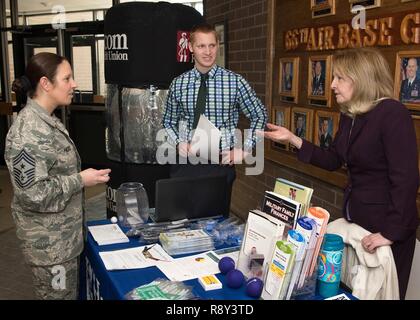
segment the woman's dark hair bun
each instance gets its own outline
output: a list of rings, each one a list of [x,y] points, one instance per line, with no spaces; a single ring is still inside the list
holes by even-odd
[[[21,82],[23,86],[23,89],[28,92],[29,91],[33,88],[32,87],[30,80],[24,75],[20,77]]]
[[[29,92],[32,88],[32,86],[30,80],[24,75],[14,80],[12,84],[12,91],[16,92],[17,93],[25,93]]]

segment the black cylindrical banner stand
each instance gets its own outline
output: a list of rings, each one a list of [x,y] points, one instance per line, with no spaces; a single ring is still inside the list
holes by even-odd
[[[153,85],[161,89],[167,89],[173,78],[193,67],[193,60],[188,48],[189,32],[192,27],[204,21],[202,15],[192,7],[179,4],[172,4],[165,2],[154,3],[150,2],[127,2],[112,7],[108,10],[104,20],[105,68],[105,79],[107,84],[117,84],[129,87],[143,88]]]
[[[134,181],[142,183],[148,195],[150,208],[155,206],[155,182],[160,179],[169,178],[169,165],[158,165],[146,151],[155,149],[156,145],[147,147],[145,142],[155,141],[154,133],[161,127],[162,107],[157,111],[152,121],[152,130],[139,130],[138,123],[142,123],[141,128],[150,128],[150,123],[142,120],[146,115],[151,116],[150,102],[142,102],[136,89],[155,88],[163,92],[168,89],[170,84],[174,78],[193,67],[193,61],[192,56],[188,49],[189,33],[193,26],[204,22],[203,16],[192,7],[164,2],[153,3],[149,2],[128,2],[113,6],[107,12],[104,22],[104,43],[105,81],[108,85],[108,102],[106,102],[107,111],[111,116],[107,118],[107,156],[110,160],[112,172],[107,185],[107,218],[116,215],[115,193],[122,182]],[[133,101],[137,101],[135,105],[138,114],[127,114],[135,109],[124,108],[123,105],[134,107]],[[110,93],[115,93],[115,85],[118,89],[118,98],[114,101]],[[137,140],[141,142],[137,150],[133,150],[133,145],[137,147]],[[115,156],[118,152],[120,161],[116,161]],[[120,121],[111,121],[118,116]],[[119,132],[119,137],[110,135]],[[142,137],[134,133],[142,132]],[[131,98],[127,91],[132,92]],[[132,121],[139,118],[139,122]],[[149,134],[144,132],[154,132]],[[114,148],[110,148],[111,143]]]

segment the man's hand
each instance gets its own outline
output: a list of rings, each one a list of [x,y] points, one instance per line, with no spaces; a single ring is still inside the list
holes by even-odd
[[[190,148],[190,144],[186,142],[180,142],[178,145],[178,151],[180,156],[187,158],[187,157],[189,153]]]
[[[361,241],[362,246],[365,250],[366,251],[370,253],[374,253],[377,247],[388,245],[392,245],[394,241],[389,240],[384,237],[379,233],[373,233],[363,238]]]
[[[225,165],[229,165],[231,166],[234,164],[238,164],[242,163],[242,160],[246,158],[250,153],[239,148],[235,148],[231,150],[226,150],[221,152],[222,158],[221,163]]]

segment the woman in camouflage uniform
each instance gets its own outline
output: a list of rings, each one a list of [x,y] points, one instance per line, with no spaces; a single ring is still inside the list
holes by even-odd
[[[70,105],[76,84],[72,75],[72,69],[66,58],[50,53],[43,52],[31,57],[24,76],[14,81],[13,88],[17,95],[27,94],[27,104],[18,115],[7,135],[5,157],[11,177],[14,193],[11,207],[13,216],[17,229],[17,235],[22,241],[22,248],[26,261],[30,266],[33,274],[36,296],[41,299],[78,299],[78,258],[83,248],[83,187],[108,182],[110,169],[96,170],[91,168],[81,171],[81,161],[75,146],[63,124],[52,113],[60,105]]]

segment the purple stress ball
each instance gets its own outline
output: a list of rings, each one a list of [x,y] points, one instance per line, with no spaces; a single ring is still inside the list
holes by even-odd
[[[246,294],[251,297],[258,298],[259,298],[261,294],[263,289],[263,285],[264,285],[262,280],[254,277],[254,278],[249,279],[246,284]]]
[[[219,261],[218,266],[220,270],[223,274],[227,274],[230,271],[234,269],[235,269],[235,264],[234,260],[230,257],[224,257]]]
[[[226,280],[228,287],[236,289],[241,287],[244,280],[244,276],[242,272],[236,269],[233,269],[227,273]]]

